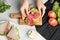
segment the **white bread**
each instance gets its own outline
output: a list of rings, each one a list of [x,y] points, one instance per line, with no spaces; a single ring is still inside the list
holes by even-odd
[[[7,22],[0,23],[0,34],[4,34],[5,29],[7,28],[9,30],[11,27],[9,21],[5,21]]]
[[[16,32],[16,30],[14,26],[13,26],[9,33],[8,32],[8,37],[9,37],[13,40],[14,39],[15,40],[19,40],[19,38]]]

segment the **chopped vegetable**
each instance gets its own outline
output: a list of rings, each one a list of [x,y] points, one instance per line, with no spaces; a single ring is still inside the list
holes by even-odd
[[[9,10],[11,6],[6,4],[4,4],[6,3],[2,1],[1,3],[0,1],[0,13],[1,13],[5,12],[8,8]]]

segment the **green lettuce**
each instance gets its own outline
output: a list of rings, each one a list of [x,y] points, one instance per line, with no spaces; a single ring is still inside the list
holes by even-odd
[[[60,18],[58,18],[58,21],[60,25]]]
[[[54,13],[55,11],[57,15],[57,13],[59,8],[59,3],[56,1],[53,5],[52,11],[53,9]]]
[[[58,10],[58,16],[60,19],[60,7]]]

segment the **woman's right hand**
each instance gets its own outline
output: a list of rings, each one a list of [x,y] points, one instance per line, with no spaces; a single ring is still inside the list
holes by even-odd
[[[20,10],[23,17],[27,17],[25,16],[30,14],[28,14],[29,6],[29,5],[27,0],[23,0],[22,6],[21,6]]]

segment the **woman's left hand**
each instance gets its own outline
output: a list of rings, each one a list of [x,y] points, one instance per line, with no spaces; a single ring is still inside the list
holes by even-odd
[[[41,0],[37,0],[37,7],[39,11],[41,16],[43,17],[45,13],[46,6],[43,4]]]

